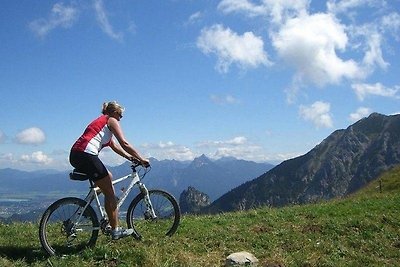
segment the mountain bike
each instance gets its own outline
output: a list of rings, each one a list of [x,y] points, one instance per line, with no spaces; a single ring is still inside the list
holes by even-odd
[[[104,207],[100,203],[99,195],[101,195],[101,190],[97,187],[93,183],[86,174],[73,170],[70,174],[70,179],[82,181],[89,180],[90,188],[87,196],[83,199],[72,197],[63,198],[56,201],[48,207],[42,216],[39,228],[39,236],[41,244],[45,251],[50,255],[62,255],[79,252],[87,247],[93,247],[97,240],[100,229],[106,235],[111,235],[111,230]],[[130,179],[128,186],[121,189],[121,193],[117,198],[117,205],[118,209],[121,207],[131,191],[135,187],[139,187],[139,193],[131,202],[127,210],[126,217],[126,222],[128,227],[133,229],[133,237],[139,240],[145,236],[159,238],[163,236],[172,236],[176,231],[179,225],[181,215],[179,206],[176,200],[170,193],[158,189],[148,190],[142,181],[151,168],[150,166],[146,167],[141,166],[138,162],[132,162],[131,167],[132,173],[112,181],[113,185],[118,184],[127,179]]]

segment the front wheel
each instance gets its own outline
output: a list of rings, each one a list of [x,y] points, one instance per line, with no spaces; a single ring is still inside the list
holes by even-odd
[[[77,252],[87,247],[91,247],[95,245],[98,236],[99,228],[99,224],[96,213],[90,205],[85,208],[86,202],[82,199],[71,197],[67,197],[54,202],[44,213],[41,219],[39,229],[39,237],[42,246],[49,255],[63,255]]]
[[[180,219],[180,208],[175,198],[167,192],[160,190],[148,190],[149,197],[156,216],[156,218],[152,218],[149,214],[144,199],[144,195],[142,192],[134,198],[128,209],[126,218],[128,227],[134,230],[133,236],[137,239],[142,239],[143,235],[147,238],[166,236],[172,236],[176,231],[179,225]]]

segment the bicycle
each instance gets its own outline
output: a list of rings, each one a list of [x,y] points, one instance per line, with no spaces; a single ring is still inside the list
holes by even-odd
[[[93,183],[86,174],[73,170],[70,174],[70,179],[80,181],[89,180],[90,186],[89,192],[85,198],[69,197],[59,199],[49,206],[43,214],[40,222],[39,231],[40,242],[45,251],[50,255],[63,255],[78,252],[87,247],[94,247],[100,230],[106,235],[111,235],[111,229],[104,208],[100,203],[99,195],[101,194],[101,190],[97,187]],[[141,165],[137,162],[132,162],[131,167],[132,173],[122,177],[113,181],[113,186],[127,179],[131,179],[127,188],[123,188],[121,195],[117,198],[118,208],[120,208],[133,188],[137,186],[141,192],[132,200],[127,210],[126,221],[128,227],[134,230],[132,235],[136,239],[140,240],[145,236],[151,236],[159,234],[164,236],[171,236],[176,232],[180,222],[181,215],[179,206],[175,198],[168,192],[158,189],[148,190],[142,181],[147,173],[150,171],[151,167],[142,167],[138,173],[137,168]],[[91,204],[92,201],[97,209],[97,214]]]

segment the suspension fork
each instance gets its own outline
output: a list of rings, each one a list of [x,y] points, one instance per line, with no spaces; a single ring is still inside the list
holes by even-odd
[[[149,218],[153,219],[154,221],[157,217],[153,208],[153,206],[150,199],[149,192],[145,185],[143,183],[139,182],[138,185],[139,188],[144,197],[143,198],[146,208],[145,215],[146,219]]]

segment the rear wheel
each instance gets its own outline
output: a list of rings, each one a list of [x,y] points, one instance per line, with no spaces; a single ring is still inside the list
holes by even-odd
[[[99,228],[99,224],[96,213],[90,205],[83,211],[86,204],[84,200],[78,198],[68,197],[59,200],[53,203],[44,213],[41,219],[39,229],[39,237],[42,246],[49,255],[63,255],[77,252],[87,247],[91,247],[95,245],[98,236]]]
[[[153,219],[148,213],[146,205],[144,201],[144,195],[141,193],[135,197],[128,208],[127,215],[127,221],[128,227],[134,230],[133,236],[137,239],[167,236],[172,236],[176,231],[179,225],[180,219],[180,208],[175,198],[167,192],[160,190],[149,190],[149,197],[157,218]]]

